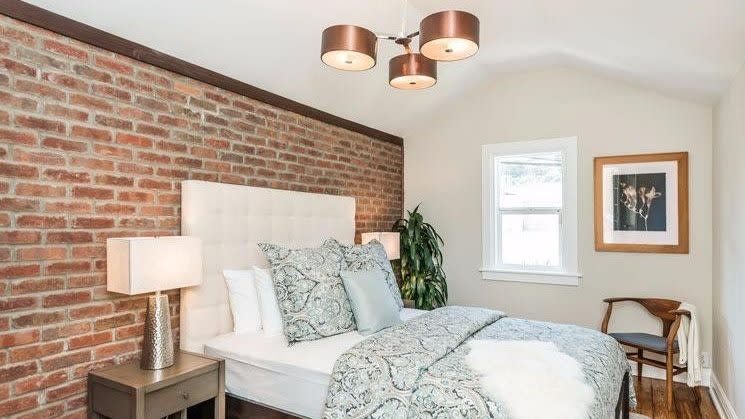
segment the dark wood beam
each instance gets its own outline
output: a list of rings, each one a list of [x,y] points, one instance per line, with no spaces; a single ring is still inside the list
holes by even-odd
[[[0,14],[22,21],[106,50],[176,73],[267,104],[382,141],[398,145],[403,145],[403,138],[340,117],[270,92],[191,63],[104,31],[19,0],[0,0]]]

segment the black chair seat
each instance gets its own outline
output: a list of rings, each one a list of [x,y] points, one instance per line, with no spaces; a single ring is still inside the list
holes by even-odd
[[[666,338],[663,337],[645,333],[610,333],[609,335],[615,339],[620,343],[660,352],[664,352],[667,350],[666,345]],[[678,343],[676,339],[673,343],[673,348],[674,352],[678,352]]]

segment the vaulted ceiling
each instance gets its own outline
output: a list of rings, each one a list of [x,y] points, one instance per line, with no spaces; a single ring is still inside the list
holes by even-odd
[[[448,106],[449,98],[503,73],[554,65],[577,67],[695,101],[714,104],[739,68],[745,63],[745,0],[714,0],[698,1],[660,0],[411,0],[405,10],[408,32],[415,31],[422,17],[443,9],[463,9],[475,14],[481,19],[481,49],[475,57],[460,62],[440,64],[438,85],[423,91],[399,91],[387,85],[387,60],[401,53],[399,47],[389,42],[379,43],[377,64],[372,70],[358,73],[343,72],[324,66],[319,59],[320,34],[327,25],[345,23],[361,25],[379,33],[399,33],[405,3],[400,0],[142,0],[115,1],[85,0],[28,0],[33,4],[306,104],[394,134],[402,134],[408,124],[421,123],[431,109]]]

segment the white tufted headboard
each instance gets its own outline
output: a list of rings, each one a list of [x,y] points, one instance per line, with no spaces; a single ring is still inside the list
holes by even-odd
[[[180,321],[180,345],[182,349],[203,353],[203,343],[216,336],[231,332],[233,327],[225,283],[220,272],[224,269],[247,269],[253,266],[268,266],[267,261],[257,246],[258,242],[269,242],[296,247],[317,246],[330,236],[343,242],[353,243],[355,233],[355,198],[271,189],[191,180],[182,182],[182,234],[201,238],[203,245],[203,284],[181,290]]]

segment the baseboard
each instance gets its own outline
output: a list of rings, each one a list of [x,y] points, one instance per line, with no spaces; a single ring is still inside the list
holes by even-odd
[[[734,408],[725,393],[719,382],[714,374],[711,374],[711,381],[710,392],[712,399],[719,414],[722,419],[738,419]]]
[[[666,372],[662,369],[647,365],[644,365],[643,372],[643,377],[664,380],[666,379]],[[711,380],[712,372],[711,368],[704,368],[702,371],[702,386],[711,387]],[[687,373],[681,373],[681,374],[674,376],[674,382],[686,383]],[[628,361],[632,368],[633,375],[636,375],[636,369],[637,363],[630,360]]]

